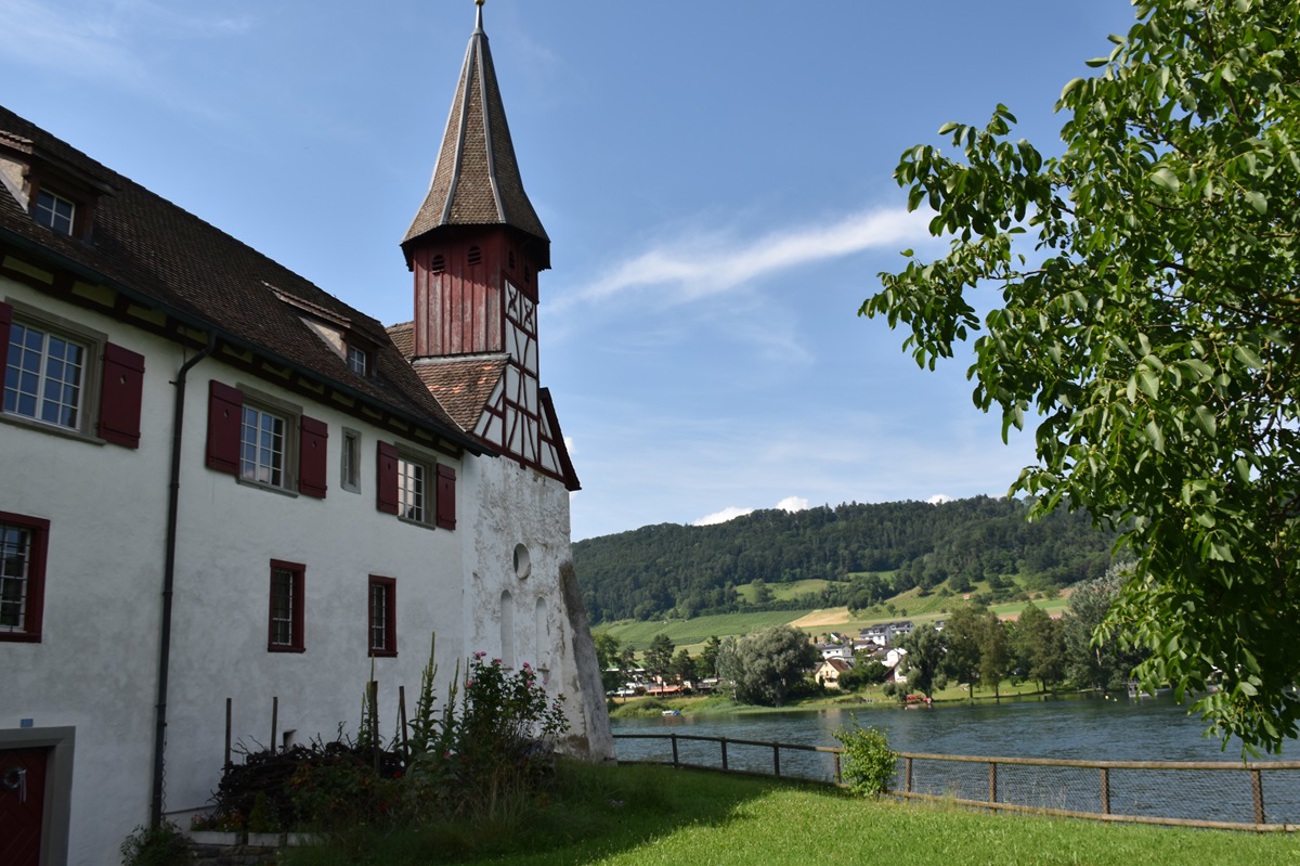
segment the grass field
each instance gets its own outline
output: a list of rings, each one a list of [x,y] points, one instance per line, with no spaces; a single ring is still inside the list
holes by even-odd
[[[519,866],[737,866],[830,863],[901,863],[910,866],[1135,866],[1248,863],[1252,866],[1278,866],[1300,862],[1300,841],[1295,836],[1108,824],[1053,818],[987,814],[948,806],[856,799],[834,789],[784,784],[771,780],[649,766],[598,767],[562,765],[560,783],[541,805],[519,809],[495,819],[388,832],[373,830],[350,846],[335,841],[320,848],[288,849],[280,862],[293,866],[341,866],[347,862],[407,866],[453,862]]]
[[[845,608],[744,612],[702,616],[684,620],[623,621],[598,626],[595,630],[611,634],[623,644],[641,652],[646,649],[655,635],[665,633],[677,648],[685,647],[694,654],[711,636],[723,637],[746,634],[774,625],[792,623],[814,636],[831,631],[855,634],[863,627],[884,621],[909,619],[918,625],[935,622],[966,602],[961,596],[932,593],[922,596],[919,589],[914,588],[890,599],[887,605],[877,605],[854,616]],[[821,580],[808,580],[782,585],[770,585],[778,599],[791,597],[809,591],[818,591],[828,583]],[[1035,599],[1035,604],[1055,617],[1068,607],[1068,591],[1059,597]],[[990,608],[1003,618],[1015,617],[1026,606],[1024,601],[1016,601],[994,605]],[[985,584],[976,584],[975,592],[986,591]],[[743,592],[752,591],[752,584],[737,588]]]

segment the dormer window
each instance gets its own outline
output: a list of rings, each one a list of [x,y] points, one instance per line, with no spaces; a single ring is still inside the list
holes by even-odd
[[[369,362],[367,353],[362,349],[356,346],[350,345],[347,348],[347,361],[349,369],[358,374],[363,376],[368,375]]]
[[[72,200],[42,189],[37,194],[33,215],[37,223],[45,226],[60,234],[72,236],[74,230],[76,206]]]

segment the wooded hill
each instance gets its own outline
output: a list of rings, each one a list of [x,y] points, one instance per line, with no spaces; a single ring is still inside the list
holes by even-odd
[[[857,610],[914,587],[933,590],[943,584],[954,593],[968,592],[975,581],[988,581],[992,588],[1012,583],[1043,591],[1102,575],[1110,563],[1114,535],[1093,528],[1087,514],[1059,512],[1032,524],[1025,519],[1029,506],[1024,500],[979,497],[940,504],[917,502],[824,506],[797,512],[764,510],[708,527],[662,524],[574,543],[574,557],[586,607],[593,624],[627,619],[686,618],[709,613],[846,606]],[[769,588],[807,580],[808,591],[779,598]],[[748,587],[750,599],[737,590]]]

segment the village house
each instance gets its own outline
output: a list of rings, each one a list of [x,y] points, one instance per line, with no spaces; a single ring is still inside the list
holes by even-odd
[[[514,667],[529,663],[565,705],[572,731],[564,748],[597,760],[614,756],[599,673],[571,562],[568,496],[580,486],[539,371],[539,276],[550,267],[550,242],[523,188],[480,14],[469,45],[427,191],[412,178],[411,229],[398,241],[414,282],[390,290],[415,295],[412,321],[389,328],[24,118],[0,107],[0,668],[0,804],[7,866],[117,863],[119,844],[134,826],[204,808],[220,777],[227,729],[236,744],[281,747],[356,726],[366,681],[377,680],[383,728],[394,730],[400,687],[415,695],[435,633],[443,695],[458,659],[482,650]]]
[[[840,689],[839,680],[840,675],[853,668],[852,662],[836,657],[826,657],[816,668],[813,675],[814,680],[827,688]]]

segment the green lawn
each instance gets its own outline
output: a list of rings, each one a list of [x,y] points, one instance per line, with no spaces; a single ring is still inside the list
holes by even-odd
[[[648,648],[653,637],[660,633],[666,634],[676,647],[685,647],[694,654],[712,636],[744,635],[769,626],[795,622],[814,611],[810,610],[747,612],[703,616],[684,620],[623,621],[598,626],[595,630],[611,634],[623,645],[642,651]],[[843,614],[836,623],[804,627],[811,634],[816,635],[831,631],[855,634],[865,626],[886,621],[909,619],[921,626],[944,618],[950,611],[963,604],[961,596],[932,594],[922,597],[915,588],[890,599],[895,609],[892,613],[882,606],[873,607],[858,617],[851,617],[847,609],[840,608]],[[1068,607],[1068,598],[1036,599],[1035,604],[1055,617]],[[1003,617],[1018,614],[1025,606],[1023,600],[995,605],[990,608]],[[821,583],[825,581],[802,581],[788,586]]]
[[[833,789],[788,785],[769,780],[648,766],[602,767],[564,766],[562,783],[540,807],[520,811],[492,822],[372,836],[359,850],[367,852],[358,859],[346,859],[337,848],[291,851],[284,863],[312,866],[361,862],[397,866],[451,862],[494,864],[498,866],[749,866],[753,864],[892,863],[913,866],[1019,866],[1023,864],[1112,866],[1250,863],[1255,866],[1300,863],[1300,841],[1291,836],[1122,825],[1030,816],[994,815],[948,806],[854,799]]]

